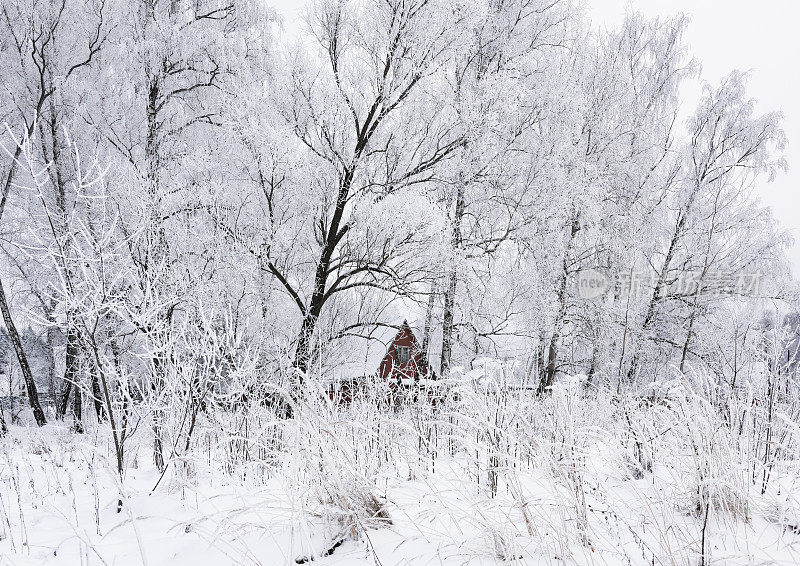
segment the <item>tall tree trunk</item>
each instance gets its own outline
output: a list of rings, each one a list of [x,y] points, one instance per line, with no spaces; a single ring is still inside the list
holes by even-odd
[[[712,262],[712,251],[713,237],[717,226],[716,221],[719,208],[720,193],[718,192],[716,196],[713,212],[710,218],[708,233],[704,255],[703,268],[698,279],[692,302],[687,334],[682,351],[679,371],[683,374],[689,351],[690,343],[693,337],[694,325],[700,307],[699,302],[704,283]]]
[[[62,415],[66,413],[67,398],[71,390],[78,390],[79,371],[78,367],[80,355],[79,337],[75,328],[67,328],[65,362],[64,381],[66,385],[63,402],[64,406],[64,412]]]
[[[11,341],[25,380],[28,397],[34,416],[38,426],[42,426],[47,423],[39,401],[36,387],[28,361],[21,343],[20,337],[12,318],[2,282],[0,279],[0,309]],[[0,219],[3,214],[12,183],[17,162],[22,152],[22,148],[19,144],[15,150],[13,159],[4,183],[2,197],[0,197]],[[32,133],[33,123],[27,133]]]
[[[545,370],[546,362],[545,352],[546,334],[545,330],[542,326],[539,331],[538,339],[536,345],[535,363],[536,387],[538,389]]]
[[[165,369],[162,362],[158,357],[153,360],[153,373],[155,378],[151,386],[153,390],[153,397],[156,401],[156,406],[153,407],[153,413],[152,430],[154,438],[153,452],[154,464],[159,472],[163,472],[166,466],[163,449],[163,424],[164,418],[163,409],[158,406],[158,399],[160,391],[163,389],[165,381]]]
[[[103,404],[102,395],[99,382],[97,369],[94,363],[89,362],[91,369],[91,388],[94,406],[98,422],[102,422],[107,418]]]
[[[5,324],[22,372],[26,387],[29,402],[33,412],[34,417],[38,426],[42,426],[46,424],[46,420],[39,401],[36,385],[16,327],[13,322],[2,282],[0,279],[0,308]]]
[[[158,281],[159,274],[155,272],[169,255],[169,244],[166,237],[161,208],[162,203],[160,180],[160,139],[159,106],[162,94],[162,67],[166,67],[166,62],[162,60],[162,65],[148,66],[145,71],[148,83],[146,113],[147,131],[145,143],[146,184],[149,200],[150,216],[147,222],[147,248],[145,252],[147,259],[147,269],[145,275],[149,283],[157,287],[167,288],[168,281]],[[152,408],[153,455],[154,463],[159,472],[163,472],[166,465],[163,452],[163,434],[162,430],[164,419],[163,408],[159,406],[158,398],[165,385],[166,372],[165,361],[156,353],[151,360],[150,391],[154,404]],[[155,26],[155,2],[148,0],[146,4],[146,26]],[[159,352],[159,328],[148,328],[146,335],[155,351]],[[163,316],[160,311],[155,318],[166,330],[170,323],[170,315]]]
[[[108,380],[100,358],[98,344],[92,339],[88,344],[88,348],[87,353],[93,357],[92,362],[97,372],[96,376],[102,389],[103,396],[111,428],[112,436],[114,442],[117,465],[117,471],[121,479],[124,466],[124,447],[125,437],[127,430],[127,397],[123,397],[123,402],[122,415],[123,423],[121,429],[117,427],[111,395]],[[115,360],[117,357],[117,351],[113,341],[111,346]],[[117,512],[120,512],[122,505],[122,499],[118,500]]]
[[[53,235],[57,239],[63,239],[63,256],[59,262],[68,286],[70,289],[72,276],[70,267],[67,263],[67,258],[70,257],[71,239],[69,239],[67,185],[66,176],[63,171],[61,144],[59,140],[58,123],[58,117],[54,98],[50,97],[49,101],[50,113],[49,119],[50,155],[51,166],[47,169],[51,177],[51,183],[55,189],[56,221]],[[74,308],[67,308],[65,315],[66,340],[65,367],[64,380],[68,383],[76,383],[79,378],[80,348],[79,341],[80,337],[75,324],[76,314]],[[45,147],[45,136],[42,132],[43,155],[47,156],[47,147]],[[74,388],[77,394],[76,398],[80,399],[80,391],[76,384]]]
[[[58,419],[62,419],[65,417],[72,388],[72,383],[66,381],[63,391],[58,398],[53,401],[56,403],[56,416]]]
[[[638,346],[635,350],[625,380],[627,384],[633,383],[638,372],[641,361],[642,343],[647,340],[651,327],[655,320],[656,310],[662,299],[666,285],[666,280],[678,241],[679,235],[677,227],[669,246],[668,251],[661,269],[648,305],[641,328],[641,337],[637,340]],[[632,288],[629,292],[633,292]]]
[[[337,201],[330,223],[324,233],[323,243],[318,262],[315,270],[313,291],[307,307],[299,305],[303,314],[303,319],[298,337],[294,361],[293,365],[297,371],[299,382],[302,383],[310,366],[312,341],[317,322],[325,303],[335,289],[336,282],[331,290],[327,288],[331,262],[336,248],[350,228],[346,224],[342,226],[345,208],[355,173],[354,165],[345,171],[340,185]],[[357,144],[355,162],[366,144],[366,140]]]
[[[2,217],[10,190],[16,168],[17,163],[22,153],[22,145],[17,145],[10,167],[5,179],[3,189],[2,197],[0,197],[0,219]],[[29,133],[33,132],[29,129]]]
[[[453,257],[448,276],[447,286],[445,290],[442,323],[442,347],[440,363],[440,373],[443,378],[447,378],[450,372],[454,330],[454,317],[455,297],[457,289],[457,271],[455,255],[461,250],[463,243],[463,237],[461,228],[466,205],[465,200],[465,188],[463,183],[459,183],[456,195],[454,215],[452,224],[451,245]]]
[[[2,403],[0,403],[0,438],[4,437],[7,432],[7,427],[4,416],[3,411]],[[0,358],[5,366],[8,361],[3,354]],[[0,368],[1,369],[7,369],[7,373],[10,377],[11,373],[11,368],[10,367],[6,368]],[[11,380],[9,380],[9,393],[13,394],[11,386]]]
[[[80,387],[76,384],[73,388],[73,414],[74,420],[73,427],[76,433],[82,434],[84,431],[82,420],[82,392]]]
[[[689,350],[690,342],[692,337],[695,318],[695,313],[694,310],[690,316],[689,325],[686,338],[682,349],[680,365],[679,366],[679,371],[684,374],[685,368],[685,364]]]
[[[632,289],[628,293],[626,304],[623,328],[617,375],[617,392],[620,394],[623,380],[623,369],[626,352],[629,328],[629,320]],[[632,267],[630,275],[632,282],[633,269]]]
[[[537,392],[537,394],[543,394],[548,388],[552,386],[558,367],[557,363],[558,353],[558,342],[560,338],[560,334],[556,331],[552,335],[547,348],[546,364],[544,370],[544,374],[540,382]]]
[[[48,392],[53,402],[54,406],[58,404],[58,394],[56,376],[56,372],[55,345],[56,341],[55,334],[57,330],[50,316],[48,316],[48,321],[49,325],[46,334],[46,352],[47,362]]]
[[[432,283],[428,300],[424,325],[422,342],[420,347],[422,356],[427,370],[429,371],[429,359],[430,339],[432,331],[433,311],[435,306],[436,288],[436,283]]]
[[[638,372],[641,358],[642,342],[647,340],[651,327],[655,320],[656,310],[662,299],[666,289],[668,275],[681,237],[683,233],[688,215],[699,191],[699,187],[695,187],[694,191],[690,195],[685,205],[680,209],[670,243],[650,300],[641,328],[641,336],[639,340],[639,346],[634,352],[626,377],[626,383],[631,384],[634,380]]]
[[[572,251],[577,233],[580,229],[580,225],[577,212],[570,226],[569,238],[565,249],[559,283],[557,298],[558,309],[554,323],[554,331],[548,344],[546,366],[537,391],[538,395],[542,393],[552,386],[557,371],[558,345],[560,338],[561,326],[566,315],[567,305],[567,284],[569,276]]]
[[[595,376],[597,372],[598,360],[600,353],[600,349],[599,344],[600,338],[596,335],[593,340],[592,354],[591,356],[590,365],[587,374],[587,384],[592,384],[594,380]]]
[[[6,436],[8,430],[7,427],[4,416],[3,411],[2,405],[0,405],[0,438],[2,438]]]
[[[440,361],[440,375],[446,379],[449,375],[452,352],[454,329],[454,298],[457,288],[457,275],[454,268],[451,268],[448,277],[448,285],[445,291],[444,298],[442,325],[442,345]]]
[[[314,331],[316,326],[317,318],[307,313],[303,318],[298,338],[293,366],[298,370],[300,383],[302,382],[309,369],[311,362],[311,348]]]

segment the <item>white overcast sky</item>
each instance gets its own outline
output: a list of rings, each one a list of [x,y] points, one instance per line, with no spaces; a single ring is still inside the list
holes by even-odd
[[[782,174],[771,184],[763,183],[759,188],[762,200],[772,207],[775,215],[797,240],[790,252],[795,275],[800,277],[800,145],[800,32],[797,28],[800,0],[586,0],[589,15],[597,26],[614,27],[621,22],[627,10],[639,11],[648,16],[670,15],[681,11],[692,16],[686,39],[692,53],[702,64],[702,79],[713,84],[733,69],[751,71],[750,92],[759,102],[759,111],[778,109],[785,113],[784,127],[789,139],[787,155],[790,171]],[[295,36],[300,21],[298,15],[305,4],[304,0],[267,0],[283,15],[286,37]],[[686,85],[683,93],[684,113],[688,115],[700,96],[700,82]]]

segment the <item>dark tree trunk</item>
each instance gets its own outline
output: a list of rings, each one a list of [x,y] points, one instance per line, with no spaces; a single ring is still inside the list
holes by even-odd
[[[72,405],[74,421],[73,426],[75,432],[80,433],[84,432],[82,420],[82,402],[81,389],[79,385],[80,376],[79,371],[81,352],[79,341],[79,336],[77,330],[70,326],[67,330],[67,338],[65,360],[65,365],[64,382],[68,385],[63,400],[65,414],[70,390],[72,391],[72,397],[73,401]],[[67,315],[71,318],[71,313],[69,310]]]
[[[82,434],[84,431],[82,420],[82,393],[81,388],[76,385],[73,388],[73,412],[74,422],[73,426],[76,433]]]
[[[12,183],[17,163],[21,155],[22,151],[21,145],[17,145],[9,170],[4,183],[2,197],[0,197],[0,218],[2,217],[5,207]],[[28,134],[32,133],[33,124],[31,124]]]
[[[393,55],[387,59],[379,79],[389,91],[381,90],[365,114],[359,120],[355,107],[351,106],[356,134],[352,151],[346,151],[349,157],[339,176],[335,205],[332,211],[327,210],[315,223],[315,231],[321,246],[320,254],[316,264],[310,300],[304,304],[298,293],[270,262],[269,269],[287,290],[299,308],[303,318],[297,340],[293,364],[300,384],[305,378],[311,363],[314,333],[324,305],[334,293],[348,287],[351,277],[357,274],[370,271],[369,265],[361,265],[349,272],[332,266],[332,260],[339,245],[349,229],[344,215],[354,181],[362,156],[367,149],[371,139],[379,131],[379,127],[416,86],[420,76],[416,76],[404,85],[392,84],[395,71]],[[453,145],[423,163],[419,164],[405,176],[411,178],[431,168],[458,147]],[[394,52],[403,33],[397,32],[390,51]],[[338,78],[337,56],[332,53],[333,71]]]
[[[440,363],[440,373],[443,378],[448,377],[450,371],[454,333],[454,319],[455,297],[457,289],[457,270],[455,264],[452,265],[448,274],[448,282],[444,297],[444,304],[442,322],[442,347]],[[461,226],[466,204],[463,183],[459,183],[457,192],[452,226],[451,243],[453,255],[461,249],[463,241]]]
[[[312,341],[317,322],[326,301],[336,289],[336,281],[330,289],[327,288],[331,262],[334,252],[348,230],[348,225],[342,226],[344,212],[355,171],[351,167],[345,173],[341,183],[335,209],[328,227],[324,232],[325,236],[321,252],[315,271],[313,292],[307,308],[303,309],[303,319],[298,337],[295,357],[293,365],[298,371],[298,381],[302,383],[310,366]],[[356,149],[356,159],[364,147],[359,144]],[[362,145],[367,145],[365,140]]]
[[[68,328],[66,338],[65,366],[64,377],[64,381],[71,390],[72,384],[76,386],[79,375],[80,349],[78,332],[73,328]]]
[[[56,415],[58,419],[62,419],[65,417],[72,388],[72,383],[67,382],[61,395],[55,399],[56,405]]]
[[[313,335],[317,320],[315,316],[309,314],[303,317],[300,331],[298,337],[294,363],[294,367],[298,370],[300,383],[302,382],[309,369],[311,362],[311,347]]]
[[[16,327],[13,322],[2,282],[0,279],[0,308],[5,324],[22,372],[26,387],[29,402],[33,412],[34,417],[38,426],[42,426],[47,423],[39,401],[36,385]]]
[[[67,289],[72,290],[70,267],[67,263],[67,258],[71,257],[68,218],[68,176],[62,162],[62,148],[67,146],[65,140],[63,145],[58,126],[59,118],[54,98],[50,96],[48,105],[49,115],[43,115],[37,123],[40,130],[42,156],[50,165],[47,169],[54,192],[54,207],[52,214],[48,212],[52,232],[56,241],[64,241],[63,246],[57,259],[58,266],[62,270]],[[51,324],[47,334],[49,356],[48,378],[56,409],[56,418],[60,419],[65,416],[70,393],[73,393],[73,411],[77,411],[74,427],[76,431],[82,432],[80,398],[80,390],[77,384],[79,377],[80,351],[79,334],[75,325],[75,313],[73,309],[67,308],[65,315],[66,341],[65,364],[63,380],[66,384],[62,399],[58,399],[55,383],[55,369],[54,336],[56,329],[50,312],[48,318]],[[48,72],[43,77],[47,84],[46,90],[53,90],[53,77]]]
[[[154,432],[154,464],[159,472],[163,472],[166,467],[163,451],[163,443],[161,430],[162,424],[162,418],[160,414],[154,415],[153,434]]]
[[[0,309],[11,341],[25,380],[28,397],[34,416],[38,426],[42,426],[47,423],[38,398],[36,386],[17,330],[12,318],[2,282],[0,279]],[[2,216],[11,187],[17,161],[21,154],[22,148],[19,144],[15,150],[13,161],[4,184],[2,196],[0,200],[0,218]],[[27,133],[32,133],[33,123]]]
[[[597,369],[599,355],[600,351],[599,344],[600,337],[595,337],[593,341],[592,358],[591,356],[590,365],[587,374],[587,384],[592,384],[594,380]]]
[[[56,374],[56,362],[55,357],[56,341],[55,337],[57,329],[54,325],[50,315],[48,315],[48,322],[50,325],[47,330],[46,337],[46,346],[48,387],[50,396],[53,400],[54,404],[57,404],[58,396]]]
[[[558,346],[562,324],[567,312],[567,283],[569,278],[571,257],[575,239],[580,227],[577,214],[571,224],[569,238],[564,254],[557,298],[558,304],[558,310],[554,324],[554,331],[549,342],[546,365],[537,392],[540,394],[553,384],[557,370]]]
[[[153,418],[152,429],[154,437],[154,463],[158,471],[163,472],[166,466],[164,457],[162,432],[163,422],[163,410],[156,405],[153,410]],[[154,398],[157,398],[160,390],[164,387],[165,377],[165,369],[161,360],[156,357],[153,361],[153,372],[155,376],[155,380],[152,386],[153,388]]]
[[[557,370],[558,342],[560,337],[558,333],[554,333],[548,345],[545,369],[544,374],[537,391],[538,395],[542,393],[552,386]]]
[[[679,366],[679,370],[682,374],[685,370],[685,365],[688,355],[691,341],[693,334],[693,328],[695,320],[695,311],[693,311],[690,316],[689,325],[687,332],[686,338],[682,349],[680,365]]]
[[[107,418],[103,404],[99,381],[96,368],[94,364],[90,364],[92,368],[91,373],[91,386],[93,401],[98,422],[102,422]]]
[[[454,298],[457,287],[457,277],[454,268],[449,272],[448,281],[448,285],[444,297],[442,325],[442,348],[440,362],[440,375],[444,378],[448,377],[450,369],[453,342],[454,328]]]
[[[159,103],[162,93],[162,71],[158,67],[148,68],[149,80],[148,84],[146,109],[147,133],[145,143],[145,156],[150,214],[147,227],[149,244],[151,248],[147,250],[148,260],[148,270],[145,276],[149,279],[155,275],[150,269],[149,265],[158,266],[163,259],[169,256],[169,247],[161,214],[162,203],[160,181],[160,146],[159,135],[162,125],[159,120]],[[163,451],[162,429],[164,418],[163,409],[157,405],[158,396],[164,387],[166,375],[165,361],[156,354],[151,361],[151,379],[150,388],[152,399],[157,402],[153,407],[152,430],[154,437],[153,453],[154,463],[159,472],[163,472],[166,466]],[[148,24],[155,24],[155,3],[149,2],[146,7]],[[152,329],[148,329],[146,337],[154,343],[157,335]],[[159,318],[167,328],[171,314],[167,313],[163,318]],[[166,61],[161,62],[166,67]]]

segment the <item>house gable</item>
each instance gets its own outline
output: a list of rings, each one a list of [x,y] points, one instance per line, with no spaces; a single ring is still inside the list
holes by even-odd
[[[404,321],[400,329],[388,346],[387,351],[378,368],[377,373],[380,378],[385,380],[428,379],[431,375],[429,365],[423,354],[422,349],[407,321]]]

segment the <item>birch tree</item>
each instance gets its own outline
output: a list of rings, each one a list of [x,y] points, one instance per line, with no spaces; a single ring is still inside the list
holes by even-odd
[[[785,144],[785,136],[780,126],[780,113],[755,114],[755,102],[745,94],[746,76],[735,71],[725,78],[718,88],[706,87],[706,94],[690,123],[690,136],[685,154],[681,180],[668,204],[671,210],[669,225],[661,248],[650,261],[655,270],[654,283],[641,320],[641,339],[650,341],[659,322],[663,322],[669,305],[682,300],[681,291],[671,287],[685,267],[681,250],[687,245],[693,222],[704,219],[697,211],[703,201],[712,201],[705,257],[707,262],[712,252],[708,245],[712,240],[720,214],[731,214],[730,210],[723,212],[719,207],[725,203],[719,198],[726,192],[733,190],[738,192],[754,179],[763,175],[770,180],[786,164],[780,154]],[[642,349],[637,349],[632,357],[627,374],[628,383],[633,380],[640,368]],[[749,260],[755,262],[760,252]],[[742,269],[740,264],[736,274],[740,274]]]

